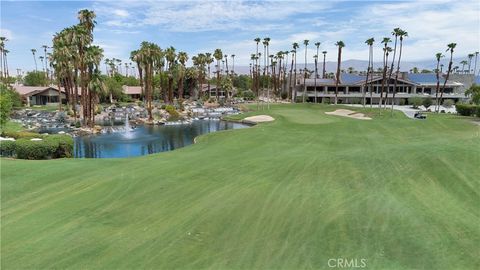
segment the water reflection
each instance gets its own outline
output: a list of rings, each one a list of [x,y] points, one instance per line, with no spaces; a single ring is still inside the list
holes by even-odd
[[[220,130],[236,129],[247,127],[247,125],[223,121],[207,120],[198,120],[190,124],[166,126],[140,126],[128,132],[123,131],[114,133],[77,137],[75,139],[75,150],[74,148],[75,157],[100,158],[112,158],[138,156],[171,150],[183,147],[192,144],[195,137],[203,134]]]

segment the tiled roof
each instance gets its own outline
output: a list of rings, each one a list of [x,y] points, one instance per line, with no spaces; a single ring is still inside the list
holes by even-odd
[[[56,91],[58,91],[59,90],[55,87],[49,86],[32,86],[16,85],[12,85],[12,86],[20,95],[25,96],[29,96],[34,95],[38,93],[42,92],[48,89],[52,89]],[[64,92],[64,90],[65,89],[61,88],[61,92]]]

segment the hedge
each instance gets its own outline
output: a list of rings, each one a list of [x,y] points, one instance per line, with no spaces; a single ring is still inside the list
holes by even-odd
[[[5,131],[3,132],[2,133],[2,137],[15,138],[13,139],[30,138],[42,138],[46,136],[37,133],[25,131]]]
[[[67,135],[50,135],[45,137],[40,141],[33,141],[29,138],[21,138],[16,141],[2,141],[0,148],[0,154],[3,156],[7,156],[16,157],[20,159],[30,159],[32,160],[58,158],[69,158],[73,156],[73,138]]]
[[[9,157],[13,157],[15,153],[15,149],[16,143],[15,141],[1,141],[0,144],[0,156]]]
[[[461,104],[456,104],[456,110],[458,114],[465,116],[471,116],[476,115],[478,116],[480,108],[480,106],[479,105]]]

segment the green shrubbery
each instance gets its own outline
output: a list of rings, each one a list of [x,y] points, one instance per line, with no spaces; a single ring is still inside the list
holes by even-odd
[[[458,114],[465,116],[471,116],[475,115],[479,116],[480,112],[480,107],[479,105],[461,104],[456,104],[456,110]]]
[[[168,106],[165,106],[165,110],[169,113],[169,118],[166,120],[171,121],[176,121],[180,119],[180,115],[179,114],[176,110],[174,106],[170,105],[166,105]]]
[[[10,157],[14,156],[16,143],[15,141],[1,141],[0,144],[0,156],[9,157]]]
[[[0,145],[0,155],[5,156],[16,157],[20,159],[29,159],[34,160],[56,158],[69,158],[73,156],[73,139],[68,135],[57,135],[39,136],[39,134],[35,137],[42,137],[42,141],[33,141],[28,137],[22,137],[15,141],[3,141]]]
[[[425,105],[425,109],[426,108],[430,107],[433,103],[432,99],[429,97],[425,98],[423,98],[422,103],[424,107]]]
[[[35,138],[41,138],[44,136],[37,133],[25,131],[3,131],[1,135],[3,136],[1,137],[15,138],[13,139],[28,138],[28,139]]]

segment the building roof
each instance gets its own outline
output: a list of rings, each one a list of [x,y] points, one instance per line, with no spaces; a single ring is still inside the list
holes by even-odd
[[[359,82],[365,81],[365,76],[361,76],[356,74],[346,73],[341,73],[340,76],[340,80],[341,84],[349,85],[354,84],[361,83]]]
[[[122,86],[124,93],[128,95],[134,95],[138,94],[138,95],[142,94],[142,90],[140,86],[129,86],[123,85],[125,86]]]
[[[55,91],[59,91],[58,90],[56,87],[50,86],[30,86],[18,85],[12,84],[14,85],[11,85],[20,95],[25,96],[31,96],[45,91],[49,89],[51,89]],[[61,88],[60,92],[65,92],[63,88]]]
[[[436,74],[434,73],[407,73],[407,78],[411,81],[416,83],[420,85],[436,85],[437,81]],[[447,81],[447,85],[461,85],[463,84],[454,81],[448,80]],[[445,82],[445,79],[442,75],[440,78],[440,83],[442,86]]]

